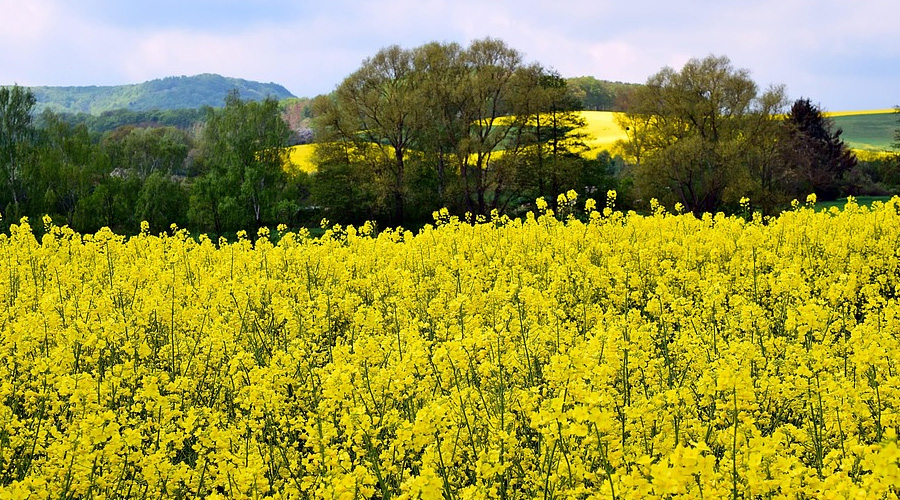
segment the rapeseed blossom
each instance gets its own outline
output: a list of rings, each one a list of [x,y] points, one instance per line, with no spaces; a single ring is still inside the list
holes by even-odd
[[[559,219],[541,199],[538,213],[517,221],[495,215],[467,223],[441,209],[434,223],[419,232],[330,225],[319,240],[279,225],[277,238],[266,228],[233,242],[190,237],[183,229],[125,238],[105,230],[82,236],[47,219],[39,242],[25,218],[0,237],[0,475],[0,499],[37,498],[613,498],[897,498],[900,481],[900,303],[900,197],[868,208],[851,202],[842,210],[814,212],[810,202],[774,218],[669,213],[657,203],[649,216],[617,212],[612,190],[601,213],[592,199],[578,218],[574,191],[558,198]]]

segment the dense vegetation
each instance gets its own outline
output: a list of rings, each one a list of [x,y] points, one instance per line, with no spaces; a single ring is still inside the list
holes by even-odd
[[[278,100],[295,97],[281,85],[270,83],[263,83],[234,78],[229,78],[214,74],[203,74],[194,76],[169,77],[131,85],[76,87],[31,87],[32,91],[37,99],[36,111],[51,110],[58,113],[84,113],[96,115],[105,112],[122,110],[135,111],[163,111],[181,109],[194,109],[206,106],[220,107],[225,96],[236,88],[246,100],[260,100],[270,97]]]
[[[72,125],[79,125],[84,124],[91,134],[104,134],[126,126],[151,127],[164,127],[169,126],[187,130],[205,119],[205,111],[201,108],[182,108],[184,109],[136,111],[121,109],[106,111],[98,114],[80,113],[75,114],[67,113],[53,113]]]
[[[520,53],[498,40],[484,39],[467,46],[433,43],[412,49],[388,47],[366,61],[331,94],[314,99],[252,100],[233,89],[222,106],[197,110],[111,111],[97,115],[39,112],[35,93],[19,87],[0,88],[0,170],[0,209],[7,225],[26,215],[36,219],[45,214],[80,231],[93,232],[106,225],[119,232],[135,233],[143,219],[157,232],[172,224],[218,235],[279,224],[317,226],[322,219],[342,223],[419,226],[430,221],[435,209],[486,217],[493,212],[521,216],[541,197],[553,204],[560,194],[573,190],[589,195],[616,189],[621,207],[647,212],[651,199],[692,211],[742,211],[740,200],[749,196],[752,208],[773,214],[813,191],[822,201],[848,195],[884,195],[897,192],[900,181],[896,157],[880,156],[858,161],[848,152],[840,129],[806,98],[789,104],[778,86],[761,92],[745,70],[734,69],[725,57],[693,60],[680,70],[665,68],[643,85],[616,84],[585,77],[566,79],[536,63],[526,64]],[[589,154],[581,108],[625,108],[621,124],[628,138],[611,151]],[[315,141],[315,173],[286,168],[286,145]]]
[[[591,111],[623,111],[627,109],[630,92],[640,87],[640,84],[603,81],[591,76],[569,77],[566,81],[569,94],[579,102],[581,109]]]

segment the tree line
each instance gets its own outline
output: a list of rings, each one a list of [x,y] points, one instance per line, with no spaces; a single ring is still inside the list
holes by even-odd
[[[206,105],[217,107],[221,105],[223,97],[233,89],[238,89],[242,95],[251,100],[261,100],[268,96],[284,99],[293,95],[283,87],[273,83],[265,83],[225,77],[215,74],[203,74],[192,76],[175,76],[152,80],[136,84],[107,86],[29,87],[38,99],[37,110],[51,109],[56,112],[75,114],[84,113],[96,115],[100,113],[123,110],[134,111],[164,111],[182,109],[199,109]]]
[[[35,97],[29,90],[16,86],[0,89],[0,206],[4,225],[18,222],[25,215],[36,219],[49,214],[57,224],[66,224],[82,232],[92,232],[106,226],[123,233],[136,233],[142,221],[147,220],[154,231],[164,231],[174,224],[201,232],[223,235],[281,222],[298,224],[297,215],[305,196],[284,170],[286,144],[292,134],[276,100],[244,101],[236,91],[227,97],[224,108],[205,108],[203,123],[190,128],[123,126],[99,135],[91,134],[86,123],[74,123],[49,110],[33,115]]]
[[[587,197],[604,198],[607,190],[616,189],[620,208],[646,209],[651,198],[695,212],[739,209],[739,199],[749,197],[756,208],[771,214],[814,191],[821,199],[895,191],[900,183],[896,161],[858,162],[841,140],[841,133],[808,98],[789,102],[782,86],[761,90],[744,69],[735,69],[725,56],[690,60],[682,69],[664,68],[642,85],[599,85],[595,78],[567,79],[540,64],[525,62],[523,55],[500,40],[483,38],[464,47],[454,43],[429,43],[416,48],[386,47],[367,59],[330,94],[286,108],[274,100],[246,101],[233,91],[222,108],[203,108],[200,120],[187,125],[121,126],[91,133],[88,121],[46,112],[34,114],[35,97],[27,88],[0,88],[0,206],[5,224],[46,214],[85,233],[107,226],[124,233],[134,233],[143,219],[157,232],[172,224],[219,236],[276,224],[315,225],[323,218],[342,223],[376,222],[410,227],[431,221],[433,211],[446,207],[454,213],[523,215],[541,196],[553,204],[559,195],[573,189]],[[582,117],[576,112],[585,107],[623,109],[620,124],[628,135],[615,152],[586,157]],[[285,145],[315,140],[316,173],[287,173]],[[293,134],[288,122],[312,127],[311,137]],[[157,115],[159,119],[182,120],[189,114]],[[112,112],[107,121],[122,119]]]
[[[436,206],[483,216],[494,210],[519,215],[538,196],[552,202],[570,189],[593,196],[616,188],[619,202],[627,208],[646,209],[653,198],[670,207],[677,203],[695,213],[741,209],[740,199],[749,197],[754,208],[772,214],[813,192],[824,201],[848,195],[895,193],[900,185],[896,158],[861,165],[840,137],[842,133],[808,97],[789,102],[783,85],[760,89],[745,69],[735,69],[727,57],[715,56],[691,60],[680,70],[664,67],[643,85],[620,87],[613,105],[624,111],[619,120],[628,137],[617,148],[618,158],[607,154],[592,159],[584,157],[583,123],[576,111],[584,108],[591,79],[565,79],[537,63],[525,64],[522,55],[499,40],[483,39],[468,45],[431,43],[412,49],[385,47],[344,80],[334,93],[314,101],[319,148],[317,180],[313,190],[326,190],[319,202],[334,212],[360,219],[374,216],[396,223],[426,215]]]
[[[391,45],[367,60],[330,95],[317,98],[313,103],[318,169],[312,193],[317,202],[333,213],[348,215],[356,220],[374,216],[395,225],[427,217],[435,208],[447,207],[454,212],[485,215],[493,211],[515,213],[538,196],[552,195],[572,189],[603,190],[613,187],[612,160],[584,158],[583,120],[576,112],[581,106],[559,74],[536,63],[525,63],[522,54],[498,39],[482,39],[464,47],[454,43],[431,43],[410,50]]]
[[[832,200],[853,190],[848,174],[857,167],[857,160],[841,139],[842,132],[823,116],[821,109],[805,97],[788,104],[783,86],[773,86],[761,91],[744,69],[735,69],[726,57],[709,56],[703,59],[692,59],[679,71],[667,67],[649,78],[647,84],[632,93],[627,111],[619,120],[629,137],[623,146],[625,157],[632,166],[638,194],[655,197],[667,204],[681,203],[685,208],[696,213],[716,211],[729,204],[736,206],[741,198],[747,197],[765,212],[772,213],[784,207],[789,200],[814,193],[822,200]]]

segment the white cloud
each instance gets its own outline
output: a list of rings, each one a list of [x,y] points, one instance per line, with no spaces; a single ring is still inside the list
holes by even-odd
[[[896,85],[896,67],[900,67],[900,44],[895,43],[895,21],[900,11],[896,0],[824,0],[698,1],[690,4],[667,1],[558,0],[550,4],[536,0],[500,0],[488,3],[474,0],[392,0],[364,3],[342,0],[311,4],[282,1],[219,4],[213,20],[199,25],[198,8],[189,9],[192,17],[166,19],[167,9],[146,10],[149,6],[139,1],[113,5],[107,0],[92,0],[76,5],[60,0],[0,0],[0,82],[61,85],[130,83],[165,76],[209,72],[280,83],[296,94],[307,95],[330,91],[365,58],[391,43],[410,48],[432,40],[465,44],[474,39],[492,35],[526,54],[526,59],[557,69],[565,76],[593,75],[605,79],[641,82],[664,66],[680,67],[689,58],[713,54],[729,56],[736,67],[749,68],[758,84],[785,83],[793,95],[808,95],[832,108],[894,105],[899,96],[884,94]]]
[[[48,0],[36,0],[25,2],[18,0],[0,0],[0,12],[4,12],[0,19],[0,41],[6,46],[13,45],[25,47],[40,43],[54,28],[59,15],[55,4]]]

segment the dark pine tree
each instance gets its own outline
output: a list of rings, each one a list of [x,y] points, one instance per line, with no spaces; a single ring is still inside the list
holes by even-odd
[[[826,118],[819,107],[811,103],[809,99],[801,98],[794,102],[786,119],[789,137],[787,155],[796,169],[794,192],[799,196],[815,193],[820,200],[835,200],[841,193],[845,174],[856,165],[857,159],[841,139],[842,129],[835,127],[832,121]]]

